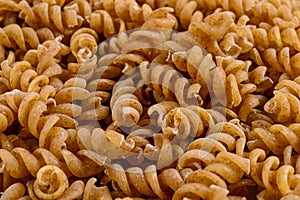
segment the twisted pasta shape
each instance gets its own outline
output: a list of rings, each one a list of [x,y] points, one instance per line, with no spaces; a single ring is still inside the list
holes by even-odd
[[[63,11],[59,5],[50,5],[46,2],[42,2],[37,4],[31,7],[26,0],[22,0],[19,4],[21,11],[20,15],[30,27],[37,29],[41,27],[48,27],[52,30],[57,30],[66,35],[72,34],[77,28],[81,26],[84,20],[82,16],[77,13],[78,8],[77,4],[67,6],[67,5],[63,7]]]
[[[252,1],[241,0],[237,1],[231,0],[222,1],[218,0],[208,1],[210,0],[205,0],[203,1],[197,0],[198,7],[205,12],[208,11],[212,11],[218,8],[221,8],[227,11],[231,11],[237,14],[237,16],[241,16],[245,14],[251,16],[251,23],[259,25],[258,24],[264,21],[270,23],[271,23],[275,20],[273,19],[279,17],[288,20],[292,18],[292,14],[288,14],[294,12],[292,11],[297,11],[294,5],[298,3],[283,0],[277,1],[268,0],[266,1],[256,1],[250,0]]]
[[[69,184],[68,179],[64,172],[59,168],[55,166],[51,165],[47,165],[43,167],[38,170],[36,179],[33,184],[33,189],[37,197],[43,199],[56,199],[63,194],[65,190],[69,187]]]
[[[122,81],[118,81],[114,86],[110,103],[110,107],[112,111],[112,118],[115,123],[119,126],[132,126],[136,124],[138,122],[143,111],[143,107],[139,101],[138,97],[135,95],[136,87],[134,87],[134,83],[132,79],[128,78]]]
[[[293,80],[283,80],[281,81],[275,86],[274,97],[269,100],[264,106],[264,110],[268,113],[271,114],[274,119],[275,120],[279,122],[299,122],[299,113],[298,115],[299,107],[299,79],[298,77]]]
[[[39,188],[38,181],[40,179],[32,180],[30,181],[28,185],[28,191],[30,198],[34,200],[39,200],[38,196],[51,197],[50,200],[54,196],[58,196],[57,200],[63,200],[80,198],[84,200],[89,200],[95,198],[101,198],[105,199],[112,200],[112,197],[110,192],[107,186],[96,187],[95,184],[97,180],[96,178],[90,178],[85,184],[82,180],[74,181],[71,185],[68,181],[69,187],[64,187],[59,190],[58,189],[54,192],[55,191],[49,191],[50,195],[46,195],[43,193],[44,189],[43,188]],[[43,174],[45,178],[48,178],[48,176],[55,176],[52,174]],[[46,167],[51,169],[54,166],[48,165]],[[66,186],[68,184],[64,183],[63,182],[62,186]],[[48,184],[47,183],[45,180],[44,184]],[[36,184],[36,187],[34,187],[34,184]],[[48,183],[50,185],[53,183]],[[54,187],[56,186],[51,186]]]
[[[212,55],[210,54],[205,55],[205,52],[198,46],[194,46],[185,52],[174,52],[172,55],[172,60],[177,68],[182,71],[187,72],[194,81],[195,83],[199,83],[201,86],[200,93],[201,97],[205,98],[209,91],[208,87],[209,88],[211,84],[211,79],[210,70],[214,68],[215,64],[212,58]]]
[[[181,106],[202,105],[203,101],[200,95],[198,94],[201,86],[197,83],[190,85],[188,81],[185,77],[180,76],[180,74],[175,70],[171,68],[166,65],[161,65],[153,63],[149,65],[150,64],[146,61],[141,63],[140,67],[142,79],[145,84],[152,88],[155,93],[165,100],[177,101]],[[157,74],[161,74],[158,77]]]
[[[185,108],[181,107],[175,108],[171,110],[164,116],[162,126],[162,130],[164,134],[172,138],[174,136],[180,140],[186,139],[189,137],[198,137],[202,135],[206,127],[209,128],[213,127],[214,121],[210,113],[206,110],[200,107],[196,106],[190,106]]]
[[[224,38],[224,35],[229,31],[231,26],[234,22],[233,21],[234,15],[232,12],[226,11],[222,11],[224,12],[220,12],[214,13],[204,18],[202,22],[195,22],[191,23],[188,29],[189,32],[196,36],[196,40],[205,48],[210,52],[210,48],[211,49],[213,50],[217,48],[215,47],[217,40]]]
[[[269,48],[273,48],[277,50],[277,51],[282,49],[284,47],[289,47],[299,51],[300,47],[299,45],[300,45],[296,30],[295,28],[289,28],[281,29],[277,26],[273,26],[269,29],[262,28],[258,28],[253,26],[250,26],[251,34],[253,35],[248,38],[253,38],[253,41],[251,41],[256,47],[259,51],[263,51]]]
[[[299,148],[297,144],[297,142],[299,139],[296,133],[299,127],[298,123],[294,123],[287,126],[281,125],[282,124],[277,124],[271,125],[268,129],[258,128],[254,128],[249,135],[248,148],[252,150],[255,146],[262,149],[268,153],[270,151],[277,155],[282,155],[284,151],[287,146],[291,145],[296,152],[299,152]]]
[[[187,183],[180,187],[174,194],[172,199],[177,200],[179,200],[185,198],[191,198],[198,199],[196,198],[209,199],[215,200],[218,199],[230,199],[226,196],[229,192],[229,191],[223,188],[216,186],[207,187],[206,185],[199,183]]]
[[[63,170],[68,177],[72,175],[79,177],[88,177],[100,172],[104,170],[103,166],[108,160],[102,157],[100,158],[96,155],[91,152],[86,150],[82,150],[78,151],[75,156],[72,152],[65,149],[60,149],[62,157],[62,161],[50,151],[43,148],[38,148],[32,153],[25,149],[20,147],[16,147],[9,151],[1,148],[0,156],[4,164],[5,168],[12,177],[17,178],[23,178],[29,175],[36,177],[38,172],[40,168],[46,165],[54,165],[59,168]],[[18,166],[17,168],[12,166]]]
[[[272,156],[266,158],[266,152],[261,149],[255,149],[250,152],[249,158],[251,165],[251,177],[255,180],[257,184],[265,188],[269,192],[277,194],[278,196],[282,196],[292,192],[292,190],[295,186],[299,185],[299,177],[294,172],[294,168],[289,165],[280,165],[280,161],[278,157]]]
[[[243,157],[226,151],[222,151],[215,157],[210,153],[211,159],[208,159],[207,156],[209,152],[199,150],[199,152],[194,152],[194,156],[198,155],[198,157],[192,157],[191,153],[188,159],[192,160],[196,159],[200,159],[206,163],[208,165],[203,169],[199,169],[194,171],[190,174],[186,180],[187,184],[182,185],[175,193],[173,197],[175,199],[180,199],[184,197],[187,197],[192,193],[191,197],[195,198],[199,197],[207,199],[217,199],[221,197],[225,198],[229,192],[227,189],[226,181],[230,183],[235,183],[239,181],[245,173],[248,174],[250,173],[250,160]],[[193,150],[191,150],[186,152],[188,153]],[[202,159],[200,158],[202,154],[203,155]]]
[[[0,114],[0,122],[1,120],[0,127],[0,132],[1,132],[5,131],[8,127],[12,125],[15,119],[17,119],[16,113],[18,113],[18,109],[22,100],[25,98],[26,94],[26,93],[20,91],[14,90],[13,91],[3,94],[0,95],[1,99],[0,104],[1,109]]]
[[[197,8],[198,6],[196,1],[180,0],[178,1],[176,1],[176,3],[174,6],[175,10],[175,14],[179,19],[180,24],[185,31],[191,23],[194,22],[201,22],[203,18],[203,13],[199,10]]]
[[[14,48],[18,47],[22,50],[25,51],[30,48],[36,49],[40,43],[39,38],[35,30],[29,27],[21,27],[17,24],[9,24],[0,29],[0,35],[1,39],[0,46],[0,58],[2,62],[5,58],[5,51],[4,47],[10,48]]]
[[[145,170],[137,167],[129,168],[125,170],[121,165],[117,164],[113,164],[108,166],[105,172],[111,179],[118,184],[118,186],[123,193],[129,196],[137,196],[146,195],[150,197],[154,197],[157,196],[162,199],[170,199],[171,194],[164,188],[169,188],[173,191],[176,191],[180,186],[184,184],[184,183],[178,171],[174,169],[167,169],[163,171],[158,175],[155,166],[153,165],[148,166]]]
[[[261,55],[263,60],[264,60],[268,67],[271,67],[277,71],[283,73],[287,73],[290,77],[295,78],[300,75],[300,73],[298,69],[297,68],[299,57],[300,54],[298,53],[292,56],[290,52],[290,48],[289,47],[285,47],[277,51],[273,48],[269,48],[264,51]]]
[[[15,183],[13,184],[6,189],[3,194],[2,194],[0,199],[2,200],[7,199],[21,199],[25,194],[26,190],[25,186],[21,183]]]
[[[223,68],[219,67],[216,67],[213,76],[213,90],[215,94],[216,98],[222,105],[226,105],[230,108],[235,107],[241,104],[242,100],[242,97],[246,95],[255,91],[257,87],[253,84],[244,84],[242,83],[243,79],[248,79],[247,74],[243,77],[243,70],[241,70],[242,74],[237,72],[236,74],[231,73],[227,75]]]
[[[192,167],[197,163],[197,168],[201,168],[202,162],[207,166],[215,162],[216,156],[219,152],[236,151],[237,156],[242,156],[244,152],[244,149],[246,138],[244,131],[240,126],[235,120],[232,120],[228,122],[220,122],[213,125],[205,138],[201,138],[197,139],[190,143],[188,147],[186,152],[180,157],[177,164],[177,168],[181,170],[181,169],[185,168]]]

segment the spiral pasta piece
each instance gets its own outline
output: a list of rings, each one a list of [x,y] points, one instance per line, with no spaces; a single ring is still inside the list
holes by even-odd
[[[57,30],[64,34],[69,35],[73,33],[77,28],[81,26],[84,20],[82,16],[77,13],[78,8],[77,4],[67,6],[67,5],[63,7],[63,11],[59,5],[50,5],[45,2],[42,2],[31,7],[27,1],[23,0],[19,4],[21,11],[21,16],[30,27],[37,29],[44,26],[49,28],[53,30]]]
[[[254,42],[252,43],[256,45],[256,47],[259,51],[263,51],[269,48],[273,48],[277,50],[281,50],[284,47],[289,47],[299,51],[299,41],[296,30],[295,28],[286,28],[281,30],[278,26],[274,26],[269,29],[253,27],[253,25],[250,29],[253,36],[252,35],[253,41],[250,42]]]
[[[21,50],[25,51],[29,48],[37,48],[39,43],[39,38],[35,30],[29,27],[21,27],[17,24],[9,24],[5,26],[0,28],[1,42],[0,47],[0,57],[1,61],[5,59],[5,52],[4,47],[11,48],[19,47]]]
[[[134,85],[133,80],[128,78],[115,84],[112,93],[111,102],[110,100],[110,105],[112,112],[112,118],[117,125],[120,126],[132,126],[138,122],[141,114],[142,114],[143,110],[143,108],[136,95],[135,96],[136,87],[134,87]]]
[[[216,0],[212,1],[207,0],[203,1],[197,1],[199,8],[204,11],[209,11],[214,10],[218,8],[222,8],[222,9],[227,11],[231,11],[237,14],[237,16],[241,16],[245,14],[251,16],[251,23],[257,24],[263,21],[271,23],[275,20],[273,19],[279,17],[288,20],[292,18],[292,14],[284,14],[287,13],[293,13],[293,11],[297,11],[295,4],[298,3],[283,0],[277,1],[256,1],[250,0],[252,1],[241,0],[237,1],[231,0],[222,1]]]
[[[211,115],[208,111],[197,106],[190,106],[185,108],[181,107],[174,108],[171,110],[164,116],[162,126],[162,132],[166,135],[170,137],[175,137],[181,140],[186,139],[189,137],[197,137],[201,136],[206,128],[210,128],[214,126],[214,121]]]
[[[291,49],[289,47],[285,47],[281,49],[279,50],[281,51],[276,51],[276,49],[272,48],[267,49],[261,54],[263,59],[267,65],[271,67],[277,71],[283,73],[287,73],[290,77],[295,78],[300,75],[300,73],[298,69],[297,68],[299,57],[299,53],[296,54],[292,56],[290,52]]]
[[[238,72],[236,75],[231,73],[227,75],[225,71],[220,67],[216,67],[215,70],[213,77],[213,89],[215,93],[217,100],[224,105],[226,105],[231,108],[240,105],[244,96],[255,91],[257,87],[253,84],[243,84],[242,82],[244,78],[248,79],[247,75],[243,77],[243,72],[238,74]]]
[[[178,189],[184,183],[178,171],[171,169],[167,169],[158,175],[156,171],[156,167],[153,165],[148,166],[145,170],[137,167],[129,168],[125,170],[123,167],[117,164],[113,164],[106,169],[106,173],[111,179],[117,183],[120,188],[126,195],[131,196],[139,196],[144,194],[148,196],[153,197],[157,196],[162,199],[169,199],[170,197],[168,192],[164,188],[168,187],[174,191]],[[140,183],[139,180],[144,180]],[[125,182],[127,184],[121,184]]]
[[[67,177],[62,170],[58,168],[55,166],[49,165],[47,165],[38,170],[37,179],[34,181],[33,186],[33,190],[38,198],[47,199],[55,199],[62,195],[65,190],[69,187],[69,183]]]
[[[231,152],[235,150],[237,155],[242,156],[244,152],[244,149],[246,138],[244,131],[239,124],[235,124],[235,120],[227,122],[220,122],[213,125],[205,138],[201,138],[197,139],[190,143],[187,149],[188,151],[183,154],[179,159],[177,164],[177,168],[181,169],[189,167],[193,167],[197,161],[201,165],[196,168],[201,168],[202,162],[205,166],[215,162],[216,156],[219,152],[225,152],[229,151]]]
[[[16,113],[17,113],[21,102],[24,98],[26,95],[26,93],[20,91],[14,90],[12,91],[4,94],[0,94],[3,99],[3,101],[0,101],[1,110],[0,113],[0,117],[1,123],[0,128],[1,132],[5,131],[9,126],[13,124],[14,120],[17,119]]]
[[[274,93],[274,97],[269,100],[264,106],[264,110],[272,116],[276,121],[281,122],[298,122],[299,120],[298,112],[299,108],[299,92],[299,82],[299,78],[295,78],[292,82],[292,80],[283,80],[278,83],[275,87]]]
[[[281,155],[285,152],[284,151],[287,146],[291,145],[296,152],[300,151],[297,145],[297,141],[299,140],[297,134],[298,126],[297,122],[286,126],[280,124],[276,124],[272,125],[267,129],[259,128],[255,128],[251,133],[249,136],[248,148],[252,149],[251,146],[255,147],[255,146],[264,150],[267,152],[271,151],[275,154],[277,155]],[[271,141],[270,138],[275,138]]]
[[[205,55],[205,51],[204,53],[200,46],[193,46],[193,47],[185,52],[177,52],[175,51],[172,55],[172,59],[176,67],[177,68],[182,71],[187,71],[192,79],[193,79],[195,83],[199,83],[201,86],[200,90],[200,94],[203,98],[208,94],[210,85],[211,85],[211,77],[210,70],[214,68],[215,64],[212,58],[212,55],[210,54]]]
[[[167,100],[177,101],[181,106],[196,105],[202,105],[202,99],[198,93],[201,87],[200,84],[194,84],[190,85],[188,81],[185,77],[181,77],[174,69],[170,68],[166,65],[162,65],[150,64],[149,66],[148,62],[144,62],[140,65],[141,75],[144,83],[152,88],[156,94]],[[158,77],[157,74],[161,74]]]
[[[175,8],[175,15],[178,16],[180,23],[183,29],[187,29],[190,23],[195,22],[201,22],[203,18],[203,13],[199,10],[197,8],[198,6],[196,1],[195,1],[179,0],[181,1],[176,1]]]
[[[9,151],[1,148],[0,156],[4,164],[5,168],[12,177],[17,178],[23,178],[29,175],[36,177],[38,172],[40,168],[46,165],[53,165],[63,170],[65,174],[69,177],[72,175],[79,177],[87,177],[103,171],[103,165],[109,161],[105,158],[100,158],[85,150],[78,151],[76,155],[67,150],[60,149],[62,157],[62,161],[50,151],[43,148],[38,148],[32,153],[25,149],[20,147],[16,147]],[[19,166],[16,168],[12,166]],[[73,164],[76,163],[76,165]]]
[[[266,152],[261,149],[255,149],[250,152],[249,158],[251,163],[251,174],[253,178],[257,184],[263,187],[268,191],[277,195],[282,196],[292,192],[293,187],[299,184],[299,177],[294,174],[294,168],[289,165],[280,165],[280,161],[279,161],[278,157],[272,156],[266,158]]]
[[[19,199],[24,196],[24,195],[26,191],[25,186],[21,183],[15,183],[13,184],[7,188],[3,194],[2,194],[0,198],[1,200],[8,199]]]

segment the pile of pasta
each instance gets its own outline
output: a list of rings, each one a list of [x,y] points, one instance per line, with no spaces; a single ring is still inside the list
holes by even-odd
[[[143,199],[227,199],[231,200],[246,199],[300,199],[300,10],[300,1],[296,0],[0,0],[0,184],[1,200],[66,200],[81,199],[85,200],[100,199],[136,200]]]

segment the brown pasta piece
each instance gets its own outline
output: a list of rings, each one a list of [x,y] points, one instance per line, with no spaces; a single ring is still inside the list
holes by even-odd
[[[134,87],[134,85],[133,80],[128,78],[122,81],[120,81],[114,86],[110,103],[110,105],[112,112],[112,118],[117,125],[120,126],[132,126],[138,122],[141,114],[142,114],[143,108],[136,95],[135,96],[136,87]]]
[[[20,183],[16,183],[14,184],[13,184],[7,188],[3,194],[2,194],[0,199],[2,200],[9,199],[19,199],[24,196],[26,190],[24,185]]]
[[[171,138],[175,137],[181,140],[186,139],[191,136],[192,138],[201,136],[204,132],[206,128],[212,128],[214,124],[214,121],[211,115],[208,111],[197,106],[190,106],[185,108],[181,107],[174,108],[167,113],[164,117],[163,122],[161,126],[164,134]]]
[[[68,177],[72,175],[79,177],[88,177],[96,174],[104,170],[103,165],[108,161],[104,158],[99,159],[91,153],[84,150],[78,151],[76,155],[67,150],[60,150],[62,155],[63,161],[59,160],[52,152],[43,148],[38,148],[32,153],[25,149],[20,147],[16,147],[10,152],[7,150],[1,149],[1,154],[0,156],[4,163],[6,169],[11,176],[15,178],[23,178],[29,175],[36,177],[38,170],[42,167],[46,165],[54,165],[63,170]],[[12,167],[14,166],[19,166],[16,168]]]
[[[251,175],[257,184],[265,188],[269,192],[274,194],[279,197],[287,194],[291,192],[292,187],[294,187],[299,184],[299,178],[294,173],[294,168],[289,165],[280,165],[280,161],[279,161],[278,157],[272,156],[266,157],[266,152],[261,149],[255,149],[250,152],[249,158],[251,163]]]
[[[296,152],[300,151],[299,150],[297,146],[298,136],[297,137],[296,132],[298,129],[298,124],[294,123],[296,124],[291,124],[287,126],[285,126],[281,124],[277,124],[271,125],[268,129],[258,128],[253,129],[249,137],[248,145],[249,149],[257,148],[261,148],[267,152],[271,151],[275,154],[278,155],[282,155],[284,151],[284,150],[287,146],[291,145]]]
[[[1,33],[1,37],[0,58],[2,62],[5,58],[5,51],[4,47],[11,48],[15,48],[17,45],[21,50],[25,51],[28,49],[28,45],[31,48],[37,48],[39,43],[39,38],[37,34],[33,28],[27,27],[21,27],[17,24],[10,24],[4,27],[1,27],[0,31]]]
[[[173,190],[175,190],[183,184],[183,181],[179,173],[175,170],[170,170],[164,171],[158,175],[156,171],[156,167],[153,165],[148,166],[145,170],[137,167],[124,169],[119,164],[114,164],[106,169],[106,174],[113,180],[117,183],[120,188],[126,195],[133,196],[138,196],[143,194],[148,196],[153,197],[157,196],[162,199],[171,199],[167,192],[163,189],[167,187]]]
[[[64,5],[62,13],[61,6],[57,5],[50,5],[45,2],[39,3],[31,7],[26,0],[22,0],[19,4],[21,11],[20,15],[30,27],[37,29],[43,26],[48,27],[53,30],[57,30],[67,35],[72,34],[77,28],[81,26],[84,20],[82,16],[77,13],[77,7],[73,5],[65,6]]]
[[[256,198],[260,200],[271,199],[298,199],[300,189],[299,178],[300,166],[298,129],[299,107],[298,67],[300,2],[293,0],[106,0],[0,0],[0,165],[0,199],[36,200],[41,199],[121,199],[127,200],[156,199],[216,199],[242,200]]]
[[[280,122],[298,122],[299,120],[298,112],[299,98],[298,88],[299,86],[299,78],[295,78],[292,82],[292,80],[283,80],[278,83],[275,87],[274,93],[274,97],[269,100],[264,106],[264,110],[268,113],[273,117],[275,121]]]
[[[174,6],[175,8],[175,15],[179,17],[180,25],[181,25],[183,29],[187,29],[191,22],[201,22],[203,18],[203,14],[201,11],[197,10],[197,6],[198,6],[196,1],[191,1],[181,0],[176,2]]]
[[[157,95],[162,97],[164,100],[168,100],[177,101],[181,106],[196,105],[202,105],[203,101],[199,94],[198,94],[201,86],[197,83],[190,85],[187,79],[183,77],[175,70],[171,68],[166,65],[157,65],[154,63],[149,65],[148,62],[143,62],[140,66],[141,74],[144,84],[149,85],[154,91]],[[159,74],[159,76],[156,75]]]

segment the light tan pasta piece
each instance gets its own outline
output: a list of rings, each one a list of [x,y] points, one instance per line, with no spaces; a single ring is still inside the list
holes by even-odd
[[[98,47],[98,51],[101,57],[99,60],[99,63],[101,63],[100,60],[103,59],[101,58],[106,56],[109,57],[114,55],[114,53],[119,54],[120,54],[123,47],[125,47],[129,40],[129,36],[124,32],[122,32],[117,35],[113,37],[109,38],[109,40],[107,41],[101,42]],[[107,63],[109,64],[113,63],[111,62],[112,63]],[[110,54],[112,55],[107,55]]]
[[[198,6],[201,10],[208,11],[212,11],[220,7],[227,11],[231,11],[237,14],[237,16],[241,16],[245,14],[251,16],[251,23],[258,24],[263,21],[270,23],[272,23],[272,20],[276,17],[280,17],[288,20],[292,18],[292,11],[296,11],[297,3],[283,0],[277,1],[267,0],[269,1],[257,1],[237,0],[239,1],[229,0],[223,1],[215,0],[211,1],[207,0],[201,1],[197,0]]]
[[[298,122],[299,120],[298,109],[299,111],[299,96],[300,92],[299,87],[299,79],[298,77],[293,80],[283,80],[278,83],[275,87],[274,92],[273,90],[274,96],[274,97],[269,100],[264,106],[264,110],[268,113],[273,117],[275,121],[280,122]]]
[[[3,162],[6,169],[11,176],[15,178],[23,178],[29,175],[30,174],[36,177],[37,173],[38,170],[44,165],[46,164],[43,163],[49,164],[53,164],[63,169],[67,174],[71,174],[70,173],[63,162],[62,164],[52,153],[45,149],[38,149],[31,153],[27,150],[23,148],[17,147],[10,151],[3,149],[1,149],[1,156],[2,162]],[[16,168],[12,166],[14,166],[19,166]]]
[[[42,167],[46,165],[54,165],[63,170],[65,174],[69,177],[72,175],[79,177],[87,177],[98,173],[104,170],[103,165],[108,161],[105,157],[94,154],[85,150],[78,151],[76,155],[67,150],[61,150],[62,159],[60,159],[51,152],[43,148],[38,148],[32,153],[25,149],[20,147],[15,147],[10,153],[8,150],[2,149],[1,150],[0,156],[6,169],[11,176],[15,178],[23,178],[31,174],[32,176],[36,177],[38,170]],[[12,166],[19,166],[16,168]]]
[[[96,198],[101,199],[113,200],[110,192],[107,186],[103,186],[99,187],[95,186],[95,184],[97,180],[96,178],[90,178],[86,184],[85,186],[83,195],[82,199],[85,200],[91,200]]]
[[[177,107],[179,107],[179,105],[177,102],[171,101],[162,101],[162,102],[154,104],[155,105],[150,106],[147,112],[151,119],[155,120],[158,126],[159,125],[161,127],[163,125],[165,117],[171,110]]]
[[[191,142],[191,143],[188,148],[189,150],[196,149],[201,149],[210,151],[213,150],[214,146],[218,146],[218,151],[222,151],[226,150],[231,152],[235,150],[237,155],[243,155],[244,151],[244,148],[245,144],[240,144],[243,140],[245,143],[246,139],[245,130],[240,126],[239,120],[235,119],[232,120],[228,122],[220,122],[210,127],[210,129],[205,138],[200,138]]]
[[[24,196],[24,195],[26,191],[25,186],[21,183],[15,183],[11,185],[3,192],[3,193],[0,198],[2,200],[8,200],[19,199]]]
[[[230,183],[234,183],[238,182],[242,178],[244,174],[249,174],[250,172],[250,163],[249,159],[243,157],[229,152],[221,152],[216,156],[216,160],[215,162],[210,164],[203,169],[214,173],[220,176],[228,182]]]
[[[176,101],[182,106],[198,105],[202,105],[203,101],[200,95],[198,94],[201,87],[200,84],[194,83],[196,84],[189,84],[188,80],[177,72],[177,71],[171,68],[167,65],[161,65],[153,63],[149,64],[146,60],[145,62],[141,63],[140,67],[142,79],[144,84],[148,85],[156,94],[156,95],[164,100]]]
[[[144,171],[140,168],[136,167],[129,168],[125,170],[121,165],[117,164],[113,164],[106,169],[106,173],[112,180],[116,182],[124,194],[131,196],[137,196],[146,195],[150,197],[155,197],[157,196],[162,199],[170,199],[172,193],[169,194],[167,191],[164,191],[164,188],[169,187],[172,191],[177,190],[180,186],[184,184],[179,172],[173,169],[167,169],[162,172],[158,175],[156,171],[156,167],[153,165],[148,166]]]
[[[153,134],[154,145],[150,144],[146,144],[143,150],[143,156],[149,160],[157,162],[156,163],[156,165],[158,169],[162,169],[166,167],[171,167],[175,164],[177,160],[184,152],[184,151],[181,146],[185,146],[182,143],[184,143],[184,140],[181,144],[176,144],[178,143],[174,140],[175,139],[171,140],[167,137],[161,133],[155,133],[157,134]],[[146,162],[143,163],[147,163],[147,159]]]
[[[87,17],[88,19],[89,24],[90,28],[95,30],[98,34],[99,33],[103,34],[105,38],[108,38],[115,35],[116,34],[126,31],[126,27],[125,23],[122,19],[118,18],[113,18],[110,13],[104,10],[97,10],[93,12],[92,12],[90,16]]]
[[[0,11],[5,11],[16,12],[20,11],[20,9],[18,5],[15,1],[11,0],[7,1],[3,0],[1,0],[0,4],[2,5]]]
[[[81,17],[77,11],[78,5],[63,6],[63,12],[60,5],[50,5],[45,2],[38,3],[32,7],[24,0],[22,0],[19,4],[21,11],[20,15],[30,27],[37,29],[43,27],[48,27],[53,30],[58,30],[64,34],[69,35],[73,33],[77,28],[81,26],[84,20],[82,16]]]
[[[213,76],[213,88],[216,98],[216,100],[220,102],[223,105],[227,105],[228,108],[236,107],[241,104],[243,97],[244,96],[255,91],[257,87],[253,84],[243,84],[242,81],[248,78],[246,73],[244,77],[243,75],[243,70],[241,75],[238,71],[236,75],[232,73],[227,75],[225,71],[220,67],[216,67]]]
[[[275,154],[277,155],[281,155],[285,152],[284,151],[287,146],[291,145],[296,152],[299,152],[299,147],[297,146],[297,142],[299,139],[297,132],[299,129],[299,124],[295,123],[293,123],[287,126],[280,124],[275,124],[271,126],[267,129],[260,128],[256,128],[252,130],[248,140],[248,147],[249,149],[260,148],[266,151],[267,152],[271,151]]]
[[[284,165],[288,165],[293,166],[294,170],[295,168],[295,173],[297,173],[298,174],[300,170],[299,161],[299,156],[297,153],[296,155],[292,145],[289,145],[284,149],[283,154],[283,163]]]
[[[14,121],[16,117],[15,118],[14,113],[9,106],[1,103],[0,106],[1,109],[0,114],[0,121],[1,123],[0,128],[0,132],[2,132],[6,130]]]
[[[110,107],[112,111],[112,118],[115,123],[119,126],[132,126],[136,124],[138,122],[143,110],[143,108],[137,96],[135,95],[136,87],[134,87],[134,83],[132,79],[129,78],[124,80],[117,82],[114,86],[110,103]]]
[[[231,24],[231,26],[228,33],[226,33],[224,37],[219,43],[221,49],[224,53],[225,55],[234,57],[235,58],[252,50],[253,46],[254,46],[252,42],[253,40],[251,31],[249,29],[247,24],[250,20],[248,16],[246,15],[242,15],[237,21],[236,23]]]
[[[257,184],[265,188],[269,192],[277,195],[279,197],[291,193],[294,187],[299,184],[300,179],[294,172],[294,168],[289,165],[280,165],[280,161],[278,157],[272,156],[266,157],[266,152],[261,149],[255,149],[250,152],[249,158],[251,163],[251,175]]]
[[[159,8],[148,14],[144,16],[145,20],[145,21],[142,26],[142,28],[160,28],[172,30],[177,30],[178,28],[178,23],[176,17],[175,17],[170,13],[174,12],[174,9],[169,7],[161,7],[163,8]]]
[[[198,199],[198,198],[211,200],[224,199],[228,199],[226,195],[230,192],[229,191],[223,188],[213,185],[211,187],[207,187],[207,186],[200,183],[187,183],[189,184],[185,184],[175,191],[175,193],[172,198],[172,200],[178,200],[187,198],[190,199]]]
[[[199,83],[201,85],[200,94],[204,99],[207,96],[212,79],[211,77],[210,70],[214,68],[215,67],[215,63],[214,62],[211,54],[206,54],[200,46],[194,46],[185,52],[181,52],[181,47],[179,52],[175,51],[172,55],[172,60],[175,64],[176,68],[182,71],[187,71],[192,79],[193,79],[195,83]]]
[[[101,106],[102,101],[101,97],[93,97],[93,96],[89,98],[81,102],[81,103],[80,107],[83,108],[82,113],[76,118],[78,121],[101,120],[105,119],[108,117],[109,113],[109,107],[102,105]],[[74,104],[70,104],[73,105],[74,107]]]
[[[203,13],[199,10],[197,8],[198,6],[196,1],[179,0],[181,1],[176,1],[176,4],[174,5],[175,11],[175,15],[179,17],[180,24],[182,27],[182,28],[186,30],[191,22],[201,22],[203,18]]]
[[[68,1],[64,0],[42,0],[40,1],[45,2],[49,4],[50,5],[57,5],[62,6]]]
[[[118,132],[114,130],[107,129],[106,131],[100,128],[96,128],[92,130],[91,131],[85,128],[79,129],[77,138],[80,142],[80,146],[82,146],[82,149],[86,149],[94,151],[98,154],[101,155],[106,156],[111,159],[116,159],[121,157],[125,158],[132,152],[135,147],[135,144],[132,138],[125,138],[124,135],[123,135]],[[102,147],[105,146],[105,149]]]
[[[195,38],[197,42],[209,52],[219,56],[225,56],[225,55],[220,48],[219,43],[218,45],[218,40],[224,38],[225,34],[229,32],[230,30],[231,25],[235,22],[233,20],[235,16],[235,14],[234,13],[227,11],[223,11],[225,12],[220,12],[211,14],[204,18],[202,22],[192,22],[188,28],[188,32],[192,34]]]
[[[268,67],[274,68],[277,71],[283,73],[287,73],[290,77],[295,78],[300,75],[300,72],[297,67],[300,53],[293,55],[292,56],[290,50],[292,49],[289,47],[285,47],[281,49],[280,48],[280,52],[275,50],[277,49],[271,48],[266,49],[262,54],[262,57]]]
[[[248,117],[249,119],[249,116],[254,109],[259,107],[263,105],[263,104],[267,102],[267,98],[266,97],[262,95],[258,95],[248,94],[249,95],[245,95],[245,97],[244,97],[239,110],[239,119],[240,119],[245,122],[248,121],[249,123]]]
[[[10,24],[0,29],[1,44],[0,51],[0,59],[1,61],[5,59],[5,55],[4,54],[5,52],[4,47],[11,48],[19,47],[21,50],[25,51],[29,48],[37,48],[40,42],[37,34],[34,29],[33,29],[29,27],[21,27],[17,24]]]
[[[214,120],[208,111],[200,107],[196,106],[191,106],[187,107],[180,107],[174,108],[167,113],[164,117],[162,125],[162,130],[165,135],[171,138],[175,137],[181,140],[186,139],[191,136],[192,138],[201,136],[204,132],[206,128],[212,128],[214,124]]]
[[[272,28],[268,29],[257,27],[251,26],[249,27],[252,33],[254,39],[253,43],[259,51],[263,51],[269,48],[273,48],[277,50],[280,50],[285,47],[290,47],[296,50],[299,50],[300,46],[299,40],[297,34],[296,29],[292,28],[288,28],[281,30],[280,30],[278,26],[273,26]]]
[[[72,36],[70,40],[70,49],[72,53],[76,58],[78,63],[84,62],[91,58],[92,58],[93,54],[95,54],[97,50],[97,46],[98,36],[96,32],[92,29],[86,28],[82,28],[73,33]]]
[[[43,167],[38,171],[36,179],[33,184],[33,191],[38,198],[43,199],[56,199],[60,197],[65,191],[69,186],[69,183],[67,177],[62,170],[52,165],[47,165]]]

